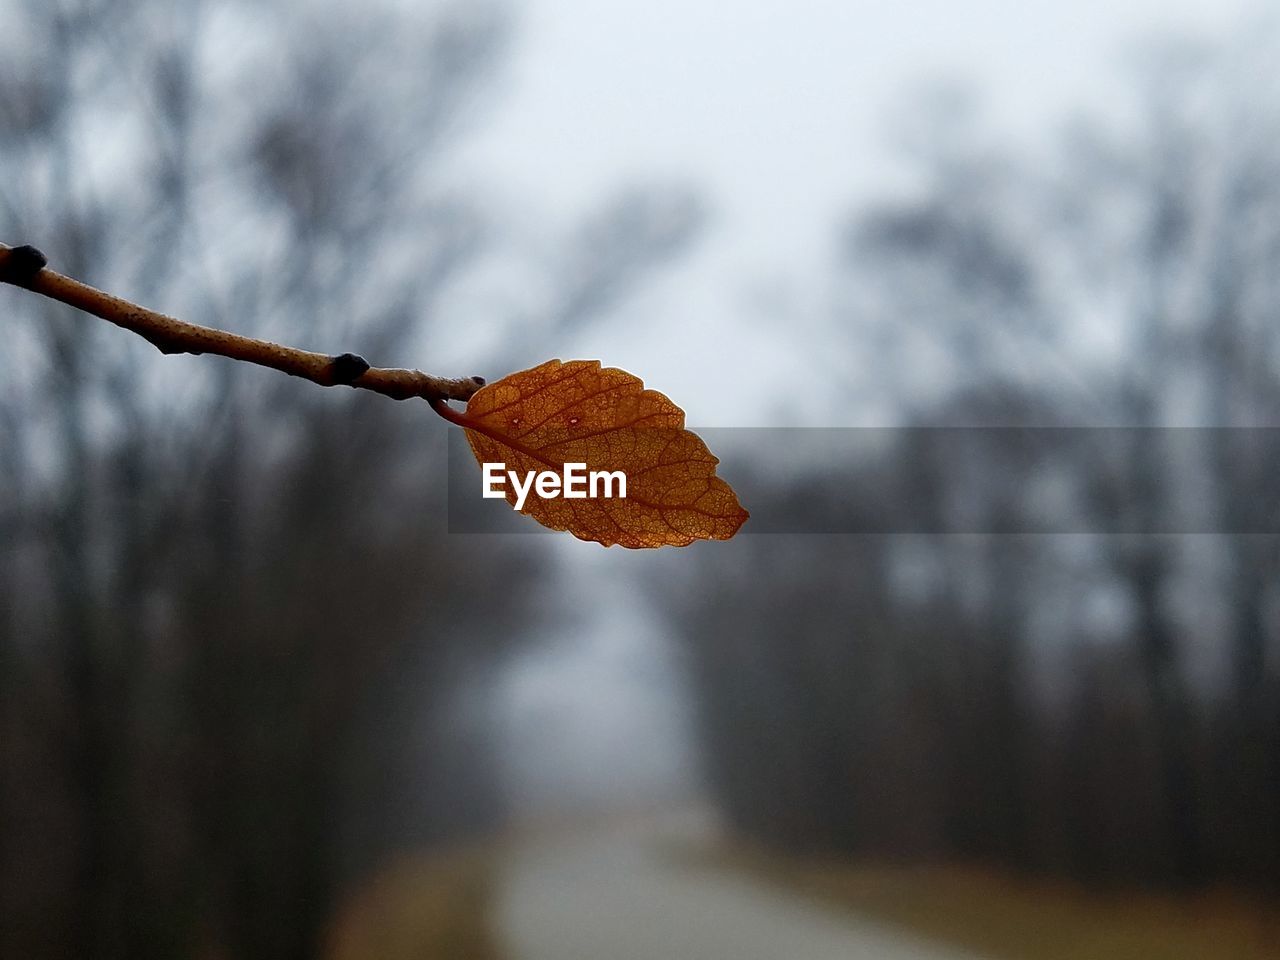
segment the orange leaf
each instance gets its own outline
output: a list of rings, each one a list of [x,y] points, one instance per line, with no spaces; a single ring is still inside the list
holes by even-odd
[[[564,473],[565,464],[585,464],[585,471],[620,471],[626,476],[626,497],[605,497],[603,484],[586,498],[539,497],[536,488],[529,488],[521,510],[551,529],[569,531],[580,539],[633,548],[686,545],[698,539],[730,539],[748,517],[730,486],[714,474],[718,460],[695,434],[684,429],[684,412],[663,394],[645,389],[640,378],[617,368],[602,368],[598,361],[553,361],[510,375],[477,391],[462,415],[441,402],[436,409],[463,428],[479,463],[502,463],[523,481],[532,472]],[[515,507],[519,498],[510,479],[502,485],[508,502]]]

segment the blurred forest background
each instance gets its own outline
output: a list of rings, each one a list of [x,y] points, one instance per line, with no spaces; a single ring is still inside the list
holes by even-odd
[[[923,452],[908,430],[874,461],[773,464],[763,449],[750,511],[815,530],[827,514],[907,515],[989,531],[972,535],[747,536],[674,555],[608,557],[608,576],[640,584],[683,673],[706,789],[734,831],[785,850],[926,862],[981,862],[1104,886],[1275,891],[1280,873],[1280,539],[1248,528],[1251,503],[1270,500],[1280,449],[1266,430],[1201,430],[1193,463],[1168,470],[1168,440],[1185,428],[1280,426],[1280,90],[1257,84],[1260,45],[1220,52],[1174,41],[1152,47],[1133,74],[1131,124],[1077,122],[1053,148],[1032,156],[1004,148],[949,87],[902,105],[909,189],[834,216],[822,307],[786,322],[816,376],[842,390],[831,427],[871,405],[891,426],[1012,426],[975,460],[949,452],[945,431]],[[421,406],[315,386],[212,358],[168,357],[106,325],[6,288],[0,419],[0,955],[16,957],[317,957],[340,902],[400,854],[493,833],[514,815],[486,692],[511,658],[572,623],[583,606],[557,538],[446,534],[444,428]],[[0,240],[38,245],[61,272],[198,323],[449,375],[496,375],[565,353],[579,332],[618,323],[618,305],[694,246],[710,205],[695,185],[655,181],[604,197],[549,250],[513,242],[499,204],[438,171],[483,111],[513,40],[510,11],[494,4],[378,5],[377,18],[338,15],[338,8],[208,0],[4,1],[0,7]],[[1101,460],[1092,448],[1056,447],[1049,479],[1075,492],[1060,507],[1078,534],[1023,534],[1043,488],[1025,480],[1028,438],[1065,424],[1130,428]],[[531,277],[518,309],[493,315],[450,310],[496,270]],[[1190,502],[1231,534],[1129,535],[1105,531],[1154,527]],[[908,464],[911,485],[876,484],[871,471]],[[891,501],[848,502],[863,481]]]

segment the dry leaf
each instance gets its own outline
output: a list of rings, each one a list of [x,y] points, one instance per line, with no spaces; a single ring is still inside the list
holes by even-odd
[[[686,545],[698,539],[729,540],[748,517],[729,485],[715,475],[717,460],[698,436],[684,429],[684,412],[662,393],[644,389],[641,379],[618,368],[601,368],[599,361],[553,361],[510,375],[481,389],[470,399],[465,415],[452,410],[449,419],[463,426],[479,463],[503,463],[522,478],[531,471],[563,471],[565,463],[583,463],[588,471],[622,471],[627,477],[626,498],[541,498],[531,489],[521,510],[551,529],[566,530],[583,540],[634,548]],[[507,500],[515,507],[518,496],[510,483],[505,484]]]

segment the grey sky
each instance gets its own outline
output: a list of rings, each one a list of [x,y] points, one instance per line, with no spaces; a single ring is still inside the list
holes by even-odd
[[[886,112],[916,81],[950,77],[973,85],[993,126],[1021,143],[1048,137],[1070,112],[1114,110],[1126,43],[1153,30],[1227,36],[1254,6],[1244,0],[1076,0],[1048,3],[1007,0],[929,1],[895,4],[825,0],[532,0],[522,9],[516,47],[493,113],[463,151],[460,175],[520,204],[529,237],[584,215],[608,193],[629,183],[667,177],[688,179],[707,192],[714,218],[698,252],[627,306],[624,321],[584,334],[571,352],[631,369],[684,405],[694,426],[736,426],[790,421],[822,425],[849,421],[821,395],[775,394],[759,386],[799,371],[814,344],[797,345],[796,317],[821,308],[834,228],[851,205],[901,182],[886,131]],[[689,771],[683,716],[674,715],[668,648],[649,617],[606,617],[604,603],[554,650],[523,660],[507,677],[503,723],[510,736],[512,789],[535,807],[570,795],[584,803],[618,791],[635,799],[639,779],[662,791]],[[566,540],[560,549],[570,577],[633,577],[636,557]]]
[[[950,77],[973,84],[994,127],[1018,141],[1047,136],[1072,109],[1105,110],[1114,102],[1126,41],[1156,29],[1224,36],[1260,9],[1248,0],[1022,0],[920,0],[912,3],[818,0],[532,0],[516,8],[520,30],[494,109],[461,156],[467,179],[498,186],[512,198],[539,198],[523,211],[535,235],[538,224],[567,222],[615,188],[660,177],[686,178],[707,192],[714,220],[697,253],[628,307],[624,323],[582,337],[577,354],[632,368],[685,404],[694,424],[725,426],[779,422],[760,395],[738,389],[743,371],[793,373],[803,361],[798,351],[780,351],[766,316],[817,308],[834,225],[855,200],[894,185],[896,160],[885,133],[887,111],[915,81]],[[676,352],[648,326],[656,319],[685,346]],[[822,402],[800,403],[802,417],[831,418]]]

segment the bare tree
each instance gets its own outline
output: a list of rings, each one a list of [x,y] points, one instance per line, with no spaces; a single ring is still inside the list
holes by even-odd
[[[1176,44],[1142,66],[1135,124],[1120,131],[1077,123],[1056,164],[1018,159],[950,111],[911,133],[921,172],[914,190],[855,212],[840,238],[844,257],[834,324],[849,337],[849,365],[891,399],[902,433],[881,452],[841,462],[839,478],[805,475],[757,489],[753,512],[805,530],[877,531],[842,537],[777,537],[736,547],[745,574],[713,563],[681,609],[712,781],[738,827],[778,844],[916,857],[959,856],[1089,878],[1189,886],[1221,879],[1273,884],[1279,870],[1276,631],[1276,538],[1258,505],[1274,503],[1266,465],[1274,461],[1273,427],[1280,373],[1276,311],[1276,118],[1266,95],[1231,77],[1239,51],[1215,56]],[[1223,531],[1217,538],[1178,536],[1186,529]]]
[[[6,360],[0,367],[0,525],[0,655],[2,670],[0,953],[18,956],[316,956],[334,900],[395,851],[477,831],[502,815],[477,697],[487,672],[537,617],[526,595],[548,566],[532,560],[539,543],[444,538],[439,470],[444,441],[417,409],[365,395],[331,393],[213,358],[158,360],[151,345],[34,298],[6,305]],[[407,363],[451,337],[440,305],[496,250],[501,223],[445,173],[448,150],[478,111],[510,37],[506,12],[488,4],[378,5],[357,15],[336,6],[249,5],[217,1],[40,4],[9,0],[0,41],[0,214],[9,240],[37,243],[62,271],[205,325]],[[600,312],[694,233],[693,201],[660,188],[609,215],[607,254],[574,251],[576,272],[549,285],[559,309],[525,317],[518,336],[554,340]]]

